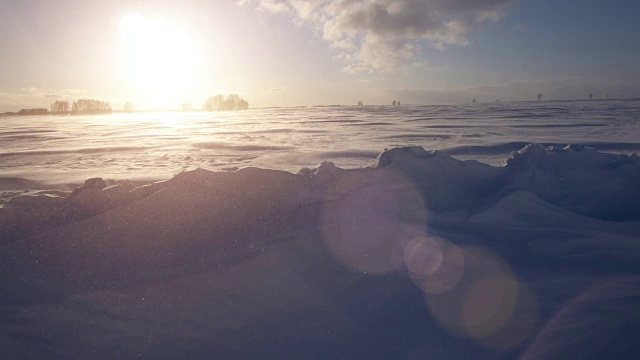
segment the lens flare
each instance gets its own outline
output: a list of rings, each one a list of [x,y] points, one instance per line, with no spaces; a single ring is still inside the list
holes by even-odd
[[[447,292],[454,288],[459,282],[463,275],[465,266],[463,254],[458,246],[444,239],[431,237],[432,238],[421,238],[414,243],[409,243],[405,249],[405,262],[409,271],[414,284],[427,294],[442,294]]]
[[[419,276],[427,276],[432,274],[440,268],[443,260],[443,250],[439,243],[434,238],[420,237],[411,240],[405,248],[404,255],[405,264],[410,272]]]
[[[378,171],[369,178],[343,176],[339,182],[333,186],[332,198],[325,202],[321,220],[325,244],[336,259],[344,265],[358,272],[385,273],[403,267],[405,246],[412,239],[425,233],[426,213],[422,197],[411,181],[393,172]]]
[[[474,339],[484,346],[502,350],[514,347],[529,339],[536,328],[538,319],[537,304],[533,295],[517,278],[511,271],[507,263],[498,256],[478,247],[459,247],[464,260],[464,274],[456,286],[445,293],[436,294],[425,292],[425,301],[431,313],[441,326],[454,335]]]

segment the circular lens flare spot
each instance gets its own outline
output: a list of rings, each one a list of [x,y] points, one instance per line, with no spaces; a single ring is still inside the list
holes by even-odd
[[[511,275],[503,273],[480,279],[472,285],[467,295],[465,304],[462,310],[463,314],[464,327],[468,330],[469,334],[475,338],[483,338],[488,336],[503,328],[512,314],[517,298],[517,283]]]
[[[404,250],[410,252],[414,258],[408,257],[404,257],[414,284],[427,294],[442,294],[450,291],[457,286],[461,279],[465,270],[465,259],[459,247],[452,243],[442,238],[429,238],[429,242],[421,242],[417,245],[409,250]],[[417,251],[413,251],[417,247]],[[423,257],[419,257],[422,253]]]
[[[411,240],[405,248],[404,255],[405,264],[411,273],[420,276],[427,276],[436,272],[440,267],[444,258],[442,249],[439,242],[432,238],[420,237]]]
[[[528,340],[536,326],[538,319],[537,305],[532,293],[517,278],[511,271],[507,263],[495,254],[477,247],[456,248],[464,260],[464,274],[455,287],[444,293],[435,294],[424,291],[425,301],[431,313],[444,329],[455,335],[474,339],[483,345],[491,348],[500,349],[512,348]]]

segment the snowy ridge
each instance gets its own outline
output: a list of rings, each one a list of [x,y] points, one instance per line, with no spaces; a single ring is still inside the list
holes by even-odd
[[[157,357],[211,354],[230,356],[286,355],[298,348],[313,347],[319,356],[398,355],[383,342],[362,347],[368,339],[400,334],[405,341],[396,345],[419,354],[431,348],[421,334],[430,333],[433,339],[455,339],[441,353],[485,358],[521,354],[560,306],[594,283],[610,277],[637,276],[640,251],[640,161],[637,156],[606,154],[584,146],[550,147],[527,144],[498,168],[472,160],[462,161],[440,151],[428,151],[419,146],[395,148],[382,152],[370,167],[346,170],[326,161],[315,168],[302,168],[298,173],[249,167],[233,172],[215,172],[201,169],[183,172],[168,180],[144,185],[91,178],[73,192],[15,196],[0,209],[0,270],[4,275],[0,293],[0,304],[10,306],[34,328],[53,314],[60,315],[39,333],[11,327],[0,340],[11,354],[22,355],[14,340],[23,336],[48,339],[50,346],[32,345],[36,354],[87,357],[97,353],[116,355],[117,344],[130,343],[123,353]],[[84,334],[72,333],[63,325],[70,320],[87,327]],[[110,329],[119,328],[123,318],[133,324],[109,338]],[[65,336],[76,340],[73,348],[64,348]],[[151,327],[162,340],[148,340]],[[104,336],[104,343],[97,346],[89,339]],[[617,318],[615,326],[627,324]]]
[[[126,113],[98,116],[52,117],[4,117],[0,125],[0,174],[0,191],[16,190],[7,179],[20,178],[47,184],[81,184],[85,179],[95,176],[119,180],[157,181],[167,179],[182,171],[204,168],[219,171],[228,171],[251,166],[295,172],[304,167],[311,168],[323,161],[331,161],[341,168],[354,168],[366,166],[385,148],[419,146],[469,160],[475,160],[499,166],[506,157],[530,143],[564,147],[569,143],[592,147],[602,152],[629,154],[640,151],[640,124],[639,119],[640,99],[603,101],[567,101],[511,102],[430,106],[355,106],[257,109],[238,113]]]

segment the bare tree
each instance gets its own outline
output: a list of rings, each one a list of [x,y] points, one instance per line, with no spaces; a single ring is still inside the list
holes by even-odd
[[[218,94],[207,99],[203,105],[203,109],[209,111],[228,111],[247,110],[249,107],[249,103],[236,94],[229,94],[225,97],[224,95]]]
[[[541,101],[543,94],[541,93],[540,92],[537,96],[538,101]]]
[[[593,93],[590,93],[589,95],[589,99],[592,100],[593,97]]]
[[[110,104],[106,102],[93,99],[79,99],[81,100],[74,101],[72,105],[72,111],[76,113],[111,113],[112,109]]]
[[[133,111],[133,107],[134,108],[132,103],[128,102],[126,104],[125,102],[123,109],[125,112],[129,112]]]
[[[218,94],[207,99],[204,104],[203,106],[203,110],[211,111],[218,110],[222,110],[222,108],[224,101],[224,96],[220,94]]]
[[[52,114],[53,113],[65,113],[69,111],[69,105],[70,105],[68,101],[63,101],[57,100],[50,106]]]

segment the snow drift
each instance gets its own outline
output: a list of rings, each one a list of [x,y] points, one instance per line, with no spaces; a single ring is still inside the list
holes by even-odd
[[[174,357],[366,357],[513,357],[528,351],[528,356],[562,354],[562,340],[540,351],[548,326],[582,326],[610,321],[605,314],[585,322],[574,316],[553,316],[564,306],[596,284],[622,283],[635,289],[617,293],[637,295],[640,221],[640,161],[637,156],[604,154],[590,148],[574,146],[562,148],[528,145],[508,158],[502,167],[458,160],[446,154],[417,147],[394,148],[381,153],[371,167],[343,170],[329,163],[295,173],[247,167],[234,172],[213,172],[201,169],[178,174],[170,180],[143,185],[90,179],[72,192],[43,192],[32,196],[16,195],[0,208],[1,270],[0,298],[4,327],[0,343],[12,357]],[[610,332],[636,325],[616,317]],[[598,306],[606,309],[608,298],[602,295]]]

